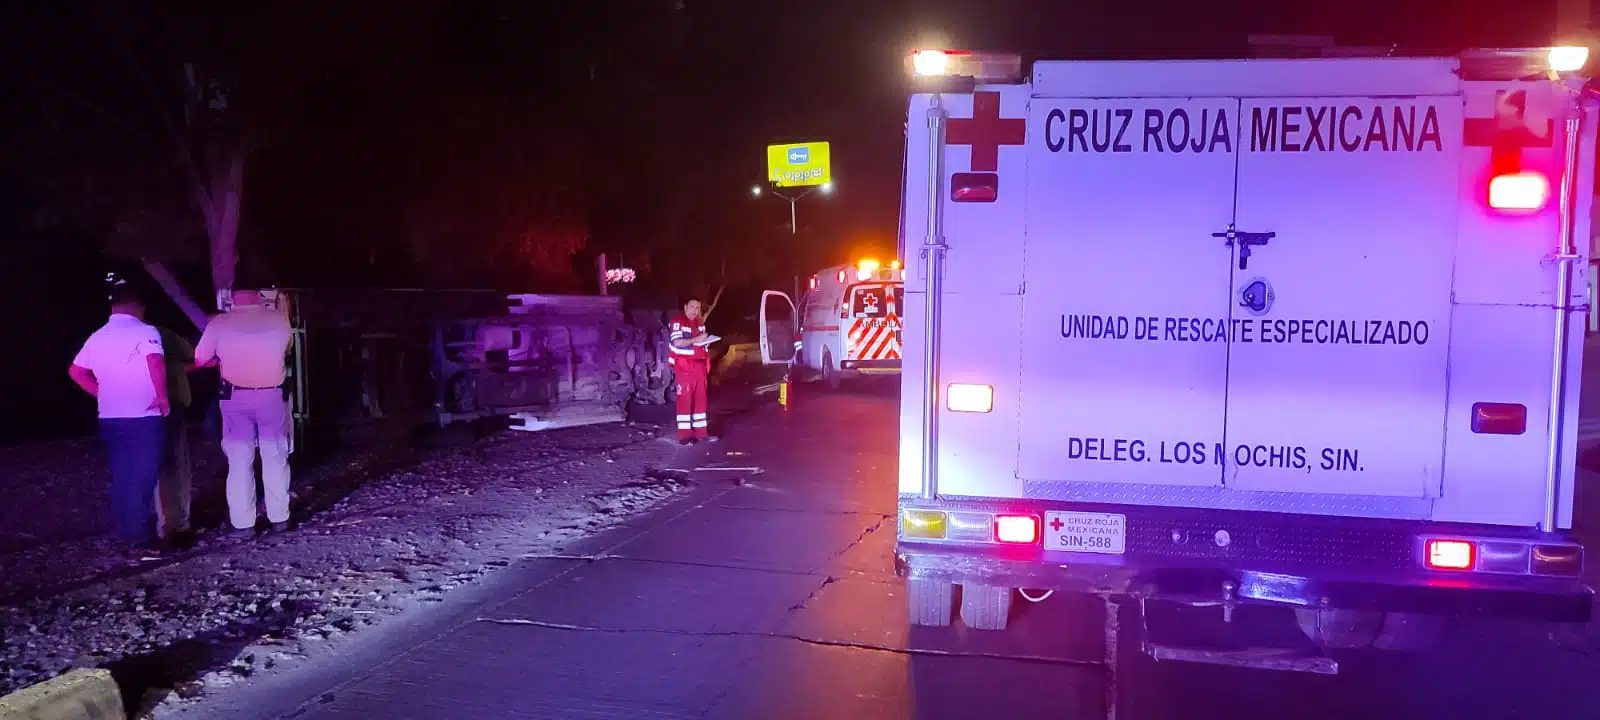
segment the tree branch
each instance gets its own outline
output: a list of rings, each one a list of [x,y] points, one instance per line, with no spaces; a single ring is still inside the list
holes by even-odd
[[[712,313],[715,309],[726,288],[726,282],[720,284],[705,310],[702,312],[702,316],[705,321],[709,321]]]
[[[69,90],[60,92],[63,97],[91,111],[112,125],[129,133],[140,139],[157,146],[161,145],[159,141],[101,105],[83,96],[76,91]]]
[[[210,319],[197,302],[183,288],[177,279],[162,263],[145,258],[142,263],[147,272],[157,284],[174,302],[184,314],[195,326],[197,330],[204,330]]]
[[[182,131],[162,101],[153,81],[138,59],[130,52],[124,53],[167,130],[173,145],[174,155],[190,178],[191,190],[201,211],[205,216],[208,232],[213,224],[212,209],[212,199],[207,185]]]

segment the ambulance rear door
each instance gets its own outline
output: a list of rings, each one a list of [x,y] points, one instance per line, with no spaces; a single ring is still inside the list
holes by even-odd
[[[795,305],[786,293],[774,290],[765,290],[762,296],[759,317],[759,348],[762,361],[764,365],[779,365],[792,363],[795,359],[798,324]]]
[[[1276,97],[1244,99],[1238,177],[1236,235],[1232,240],[1232,313],[1236,330],[1227,365],[1226,487],[1242,490],[1419,498],[1438,495],[1443,465],[1453,272],[1456,249],[1463,123],[1463,100],[1445,61],[1439,61],[1435,94],[1418,93],[1403,97]]]
[[[1146,492],[1131,486],[1219,487],[1224,471],[1213,454],[1224,438],[1231,272],[1227,252],[1210,233],[1224,229],[1233,216],[1238,98],[1034,96],[1029,113],[1028,210],[1020,404],[1021,432],[1018,470],[1029,496],[1062,499],[1081,497],[1087,484],[1109,489],[1115,497]],[[1118,75],[1131,65],[1091,64],[1085,72]]]
[[[848,292],[848,317],[843,328],[847,331],[844,360],[901,360],[901,342],[900,307],[903,303],[903,285],[898,283],[863,283],[851,286]]]

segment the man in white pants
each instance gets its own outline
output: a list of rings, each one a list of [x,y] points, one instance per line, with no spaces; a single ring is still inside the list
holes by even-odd
[[[231,524],[237,533],[253,533],[257,519],[257,489],[253,466],[259,448],[262,464],[262,485],[267,517],[274,530],[287,530],[290,518],[290,480],[289,457],[292,446],[292,426],[284,389],[286,358],[292,336],[287,314],[264,306],[260,291],[234,291],[231,310],[210,320],[194,352],[197,367],[219,366],[222,382],[221,412],[223,428],[221,445],[228,461],[227,496]]]

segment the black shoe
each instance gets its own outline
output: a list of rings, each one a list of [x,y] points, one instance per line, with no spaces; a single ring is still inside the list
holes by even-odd
[[[277,533],[286,532],[291,529],[290,522],[286,521],[282,522],[276,522],[271,524],[270,532]]]
[[[696,441],[692,439],[681,439],[677,441],[680,446],[685,446],[685,447],[693,445]]]

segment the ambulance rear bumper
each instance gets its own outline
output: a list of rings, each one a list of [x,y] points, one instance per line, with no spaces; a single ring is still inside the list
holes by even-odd
[[[1115,596],[1223,601],[1230,586],[1237,602],[1248,603],[1453,616],[1467,615],[1560,622],[1588,622],[1593,605],[1593,591],[1578,579],[1522,576],[1462,575],[1445,578],[1420,572],[1362,575],[1300,573],[1165,562],[1131,562],[1105,558],[1043,559],[1036,551],[1028,558],[998,547],[965,547],[900,540],[896,550],[896,572],[900,577]]]
[[[840,363],[841,370],[852,371],[864,374],[896,374],[901,372],[901,360],[845,360]]]

